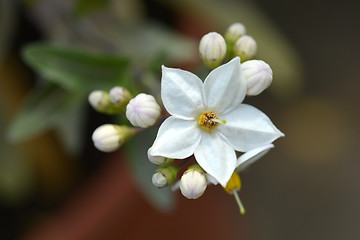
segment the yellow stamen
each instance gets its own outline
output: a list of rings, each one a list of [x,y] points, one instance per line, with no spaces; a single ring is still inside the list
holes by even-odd
[[[240,191],[241,187],[241,180],[239,175],[234,171],[234,172],[231,177],[226,186],[224,189],[227,193],[234,195],[236,201],[239,207],[240,211],[241,214],[244,215],[246,211],[238,195],[238,191]]]
[[[231,194],[234,190],[239,191],[241,188],[241,180],[238,174],[234,171],[234,172],[231,177],[226,186],[224,189],[227,193]]]
[[[203,129],[207,130],[211,130],[215,129],[216,125],[217,127],[219,123],[224,124],[227,122],[224,120],[220,120],[216,115],[214,112],[204,112],[199,118],[198,123]]]

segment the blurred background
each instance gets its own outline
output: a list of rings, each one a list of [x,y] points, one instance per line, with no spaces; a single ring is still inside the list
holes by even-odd
[[[26,0],[22,1],[0,0],[0,239],[69,239],[73,240],[102,239],[180,239],[186,238],[279,240],[314,239],[360,239],[360,179],[359,142],[360,62],[359,2],[348,0],[337,2],[333,1],[227,0],[223,1],[157,0]],[[197,72],[201,64],[197,49],[200,38],[211,30],[222,33],[234,22],[242,22],[258,44],[258,58],[269,63],[274,73],[273,85],[262,94],[244,101],[264,111],[286,136],[274,142],[276,147],[258,162],[241,174],[243,186],[240,196],[247,210],[245,217],[240,215],[233,197],[227,194],[218,186],[209,187],[200,199],[193,201],[186,199],[179,194],[153,187],[150,181],[153,169],[143,155],[151,143],[141,139],[153,139],[155,132],[150,132],[128,143],[123,149],[111,154],[101,153],[92,146],[91,135],[95,128],[101,124],[120,120],[99,114],[89,107],[86,99],[89,91],[99,88],[107,90],[117,83],[129,79],[139,84],[150,93],[157,94],[161,64]]]

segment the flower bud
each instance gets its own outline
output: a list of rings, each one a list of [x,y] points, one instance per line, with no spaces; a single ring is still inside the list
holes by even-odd
[[[147,151],[149,161],[156,165],[165,165],[173,162],[173,159],[166,158],[162,156],[156,156],[151,154],[151,148],[149,148],[148,153]]]
[[[226,44],[224,38],[219,34],[215,32],[211,32],[205,35],[204,35],[200,41],[199,48],[200,55],[204,63],[209,69],[213,69],[221,65],[222,62],[225,57],[226,53]]]
[[[173,183],[176,177],[177,177],[178,169],[177,167],[171,166],[166,166],[156,170],[152,177],[152,183],[157,187],[162,188],[168,186]]]
[[[129,91],[125,88],[118,86],[116,86],[111,89],[109,93],[110,99],[113,104],[117,106],[125,106],[129,102],[132,97]]]
[[[141,93],[134,98],[130,100],[130,101],[126,108],[126,116],[133,126],[137,127],[146,128],[151,126],[155,124],[155,123],[159,117],[161,112],[161,108],[160,107],[153,96],[147,94]]]
[[[240,37],[245,35],[246,34],[246,30],[245,26],[241,23],[232,23],[234,24],[230,25],[225,34],[225,39],[227,43],[232,43],[234,44]]]
[[[242,62],[246,61],[255,57],[257,50],[257,46],[256,41],[250,36],[247,35],[240,37],[236,42],[234,46],[234,52],[235,56],[239,56]]]
[[[203,172],[202,168],[197,164],[194,165],[189,167],[184,173],[181,178],[180,183],[180,188],[181,192],[186,198],[191,199],[196,199],[200,197],[204,192],[207,186],[207,182],[204,171]]]
[[[90,93],[88,97],[88,100],[90,104],[96,111],[104,113],[110,108],[112,104],[110,100],[109,94],[107,92],[98,90],[95,90]]]
[[[89,102],[94,109],[99,112],[107,114],[115,114],[126,111],[125,110],[125,105],[126,105],[128,101],[123,103],[115,103],[111,100],[111,96],[107,92],[98,90],[91,92],[88,98]],[[132,98],[131,97],[130,95],[128,99]]]
[[[111,152],[116,150],[129,138],[135,134],[135,129],[130,127],[124,126],[120,126],[113,124],[105,124],[100,126],[94,131],[92,135],[92,139],[96,148],[101,151],[106,152]]]
[[[263,61],[261,60],[250,60],[245,62],[241,65],[242,67],[242,71],[247,81],[247,95],[252,96],[258,95],[259,94],[267,88],[269,87],[272,81],[273,76],[271,75],[273,74],[271,69],[269,65]]]

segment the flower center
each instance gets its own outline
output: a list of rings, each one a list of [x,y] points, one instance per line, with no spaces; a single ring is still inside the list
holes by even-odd
[[[198,123],[203,129],[207,130],[211,130],[215,129],[216,125],[217,127],[219,123],[225,124],[227,122],[224,120],[220,120],[216,115],[214,112],[204,112],[199,118]]]

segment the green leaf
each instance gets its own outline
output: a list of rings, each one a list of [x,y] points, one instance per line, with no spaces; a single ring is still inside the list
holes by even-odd
[[[109,2],[109,0],[77,0],[74,9],[74,14],[77,16],[83,16],[87,14],[101,10],[106,7]]]
[[[126,81],[129,79],[128,74],[129,61],[122,57],[77,50],[73,48],[63,47],[46,44],[32,44],[25,47],[23,54],[25,61],[39,73],[44,79],[55,83],[71,91],[79,93],[88,93],[93,90],[98,89],[108,90],[109,89],[116,85],[127,85]]]
[[[0,161],[0,200],[1,204],[5,204],[15,206],[18,204],[21,204],[28,200],[36,184],[35,172],[32,170],[34,170],[28,155],[24,154],[21,150],[19,146],[15,146],[8,143],[4,137],[6,129],[6,122],[4,119],[3,112],[0,111],[0,150],[1,154]]]
[[[17,20],[16,7],[16,3],[13,1],[4,0],[0,0],[0,34],[1,38],[0,43],[0,66],[3,60],[3,59],[7,53],[11,48],[10,46],[11,44],[16,27]]]
[[[8,139],[13,142],[17,142],[28,139],[50,128],[61,124],[66,116],[71,112],[74,107],[76,108],[79,103],[83,102],[85,95],[78,95],[66,91],[52,84],[46,84],[43,86],[39,86],[33,90],[33,91],[30,95],[28,100],[12,122],[9,128],[8,135]]]
[[[148,21],[135,24],[124,24],[124,22],[118,21],[114,22],[108,21],[99,26],[94,27],[92,32],[84,33],[90,36],[95,37],[102,40],[102,42],[107,43],[114,50],[126,56],[128,56],[135,61],[140,61],[141,64],[145,61],[152,60],[155,56],[163,54],[163,58],[172,63],[183,63],[187,61],[192,61],[198,58],[198,42],[174,31],[174,30],[156,22]],[[160,72],[160,66],[156,67]]]
[[[152,184],[152,176],[154,172],[158,167],[149,162],[147,155],[147,150],[151,145],[155,138],[156,134],[156,129],[152,128],[144,131],[138,134],[125,145],[124,148],[130,166],[133,172],[140,187],[145,195],[153,205],[161,210],[165,211],[169,210],[173,207],[174,203],[174,195],[169,187],[160,189],[156,187]]]
[[[86,128],[85,129],[86,115],[86,106],[88,103],[84,98],[84,101],[79,101],[79,103],[76,102],[75,104],[71,105],[61,117],[62,119],[61,121],[57,121],[56,126],[56,132],[59,139],[67,152],[74,155],[79,155],[81,152],[85,143],[84,139]]]

